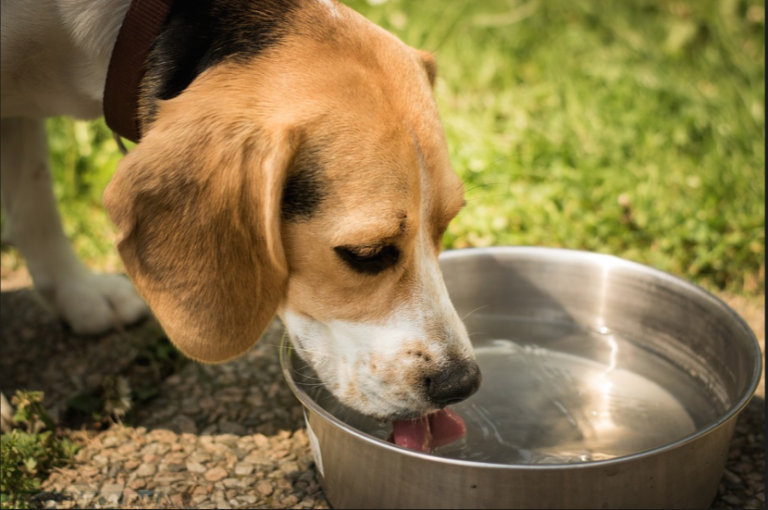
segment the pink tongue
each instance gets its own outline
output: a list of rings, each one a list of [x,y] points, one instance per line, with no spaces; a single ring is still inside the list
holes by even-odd
[[[434,449],[452,442],[466,435],[466,428],[463,419],[456,413],[446,408],[416,420],[398,421],[393,421],[393,432],[389,439],[397,445],[423,452],[429,452]]]

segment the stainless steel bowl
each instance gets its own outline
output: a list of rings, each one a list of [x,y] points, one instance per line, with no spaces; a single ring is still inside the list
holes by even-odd
[[[344,408],[311,380],[304,363],[298,363],[286,342],[282,351],[282,368],[291,387],[305,407],[308,431],[325,495],[335,508],[706,508],[714,500],[738,413],[751,399],[761,375],[760,349],[750,329],[736,313],[708,292],[668,274],[610,256],[559,249],[500,247],[444,252],[440,262],[452,301],[467,324],[485,378],[480,392],[455,408],[468,424],[467,438],[430,454],[414,452],[386,442],[387,427]]]

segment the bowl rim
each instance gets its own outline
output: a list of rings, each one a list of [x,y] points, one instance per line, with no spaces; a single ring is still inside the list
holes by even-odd
[[[324,409],[296,384],[291,375],[290,356],[293,349],[291,342],[287,340],[287,334],[283,335],[279,350],[280,366],[288,385],[304,407],[323,417],[326,421],[374,447],[384,448],[398,454],[402,454],[426,461],[474,468],[516,470],[537,470],[590,469],[601,468],[647,458],[676,449],[710,434],[732,420],[749,404],[759,384],[762,372],[762,354],[754,333],[744,319],[722,300],[705,289],[684,279],[646,265],[620,258],[613,255],[570,249],[528,246],[495,246],[480,248],[465,248],[445,251],[440,254],[440,261],[469,255],[488,255],[513,253],[517,255],[531,254],[558,257],[567,256],[600,261],[611,266],[621,266],[656,277],[687,289],[724,310],[747,335],[746,341],[755,361],[750,382],[738,400],[725,413],[712,423],[677,440],[651,449],[610,459],[577,463],[549,464],[503,464],[472,461],[439,456],[409,449],[388,442],[349,426]]]

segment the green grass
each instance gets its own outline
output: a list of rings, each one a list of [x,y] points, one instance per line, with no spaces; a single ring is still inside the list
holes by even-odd
[[[445,248],[498,245],[533,245],[563,247],[610,253],[680,275],[711,289],[750,294],[764,293],[765,224],[764,5],[756,1],[567,1],[437,0],[371,2],[357,0],[346,3],[412,45],[435,52],[439,67],[436,94],[446,129],[454,166],[466,184],[468,205],[448,230]],[[91,125],[56,119],[50,121],[54,170],[68,230],[81,254],[97,267],[119,268],[112,246],[113,231],[98,203],[119,158],[116,146],[101,121]]]
[[[114,246],[116,231],[101,204],[103,191],[110,180],[122,156],[112,135],[102,118],[95,122],[76,122],[66,118],[55,118],[48,121],[49,140],[52,169],[54,175],[55,189],[59,202],[65,229],[71,239],[76,250],[88,265],[104,271],[122,271],[122,264]]]
[[[30,498],[39,490],[42,480],[55,468],[63,467],[70,462],[79,447],[68,439],[56,435],[54,422],[42,406],[43,394],[39,392],[30,392],[18,391],[11,402],[17,408],[14,418],[17,428],[8,433],[4,433],[0,439],[0,508],[31,508]]]

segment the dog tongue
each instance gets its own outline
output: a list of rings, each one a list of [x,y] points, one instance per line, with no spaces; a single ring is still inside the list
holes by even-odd
[[[436,448],[450,443],[466,435],[466,427],[462,418],[456,413],[446,408],[424,417],[414,420],[393,421],[393,432],[389,439],[397,445],[423,452],[429,452]]]

